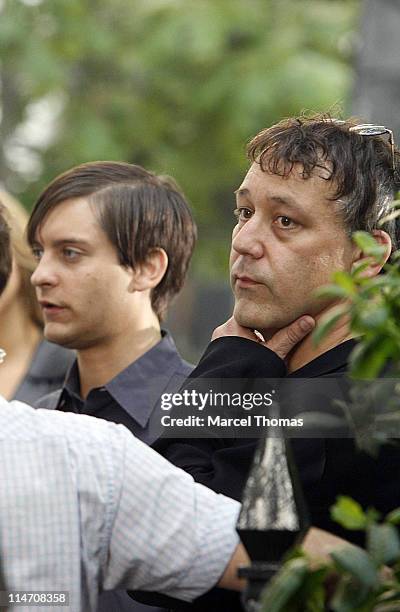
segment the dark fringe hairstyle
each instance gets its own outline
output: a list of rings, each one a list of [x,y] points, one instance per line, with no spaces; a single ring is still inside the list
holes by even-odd
[[[197,236],[196,226],[188,204],[183,194],[175,182],[170,177],[158,176],[139,166],[121,162],[99,161],[86,163],[65,172],[52,181],[38,198],[27,226],[27,234],[29,245],[34,246],[36,233],[49,212],[62,202],[72,198],[86,198],[92,204],[100,225],[117,252],[121,265],[133,268],[144,261],[153,248],[163,248],[168,256],[168,268],[161,282],[152,290],[151,297],[152,306],[159,319],[163,318],[169,301],[182,288]]]

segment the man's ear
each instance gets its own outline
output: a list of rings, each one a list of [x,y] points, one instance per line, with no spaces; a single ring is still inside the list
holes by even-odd
[[[353,267],[357,266],[365,262],[369,264],[360,274],[361,277],[366,278],[371,278],[379,274],[384,264],[386,263],[390,256],[392,248],[392,242],[388,233],[382,230],[375,229],[370,233],[379,244],[381,246],[385,248],[385,252],[378,264],[372,257],[366,255],[359,249],[357,249],[357,254],[353,263]]]
[[[158,247],[150,250],[147,255],[144,261],[136,265],[132,272],[132,278],[129,284],[128,288],[129,292],[150,290],[156,287],[160,283],[166,272],[168,267],[168,256],[164,249]]]

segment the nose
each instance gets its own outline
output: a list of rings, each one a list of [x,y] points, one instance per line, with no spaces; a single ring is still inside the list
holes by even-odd
[[[263,229],[253,216],[243,225],[234,229],[232,239],[232,251],[240,255],[247,255],[253,258],[257,259],[262,257],[264,253],[263,236]]]
[[[58,283],[58,277],[54,266],[49,256],[43,254],[38,262],[37,266],[35,270],[31,276],[31,282],[34,287],[53,286]]]

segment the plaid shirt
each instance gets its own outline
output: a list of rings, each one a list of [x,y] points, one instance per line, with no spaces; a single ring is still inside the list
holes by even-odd
[[[54,605],[42,609],[82,611],[89,612],[96,609],[99,590],[118,588],[155,591],[189,601],[212,587],[218,581],[239,539],[234,530],[239,504],[193,482],[189,475],[174,467],[130,434],[124,427],[87,416],[33,409],[19,402],[8,403],[0,397],[0,553],[7,590],[32,591],[69,591],[69,608]],[[14,610],[25,611],[25,606],[16,606]]]

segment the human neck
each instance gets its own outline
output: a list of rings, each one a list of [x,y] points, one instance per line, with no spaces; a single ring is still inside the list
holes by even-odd
[[[344,342],[354,337],[350,330],[348,317],[343,316],[323,339],[315,346],[312,333],[308,334],[302,341],[297,344],[287,356],[286,360],[287,369],[289,373],[296,371],[324,353]],[[327,307],[313,317],[317,325],[321,320],[336,308],[337,304]],[[263,337],[267,339],[272,337],[277,330],[266,329],[262,331]]]
[[[290,353],[287,360],[287,367],[289,373],[296,371],[316,358],[344,342],[353,338],[354,334],[350,330],[348,317],[343,315],[328,334],[316,346],[311,333],[305,337]],[[338,305],[328,307],[315,316],[316,325]]]
[[[80,393],[82,398],[86,398],[90,390],[105,385],[127,367],[139,358],[159,342],[161,338],[161,331],[158,319],[156,315],[149,317],[138,326],[125,329],[124,332],[103,343],[78,351],[77,358],[80,380]]]
[[[41,336],[41,332],[39,328],[26,314],[26,306],[22,299],[17,299],[3,312],[1,312],[0,341],[0,347],[6,352],[8,363],[15,360],[19,360],[22,355],[31,357],[36,349]]]

